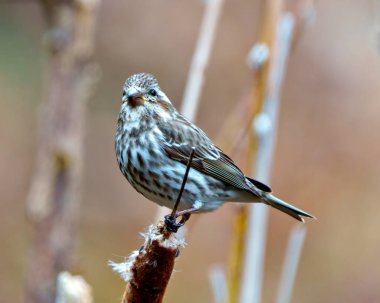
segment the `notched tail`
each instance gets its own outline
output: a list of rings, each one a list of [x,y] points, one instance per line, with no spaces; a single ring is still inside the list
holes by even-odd
[[[314,216],[291,205],[287,203],[268,193],[264,195],[263,200],[269,205],[285,213],[302,222],[304,222],[304,218],[302,217],[306,217],[316,219]]]

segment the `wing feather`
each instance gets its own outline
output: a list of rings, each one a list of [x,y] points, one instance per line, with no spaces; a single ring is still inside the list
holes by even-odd
[[[252,192],[252,187],[247,184],[247,180],[241,170],[236,166],[232,160],[217,147],[211,141],[204,132],[195,126],[185,118],[179,115],[178,119],[163,123],[159,123],[158,126],[164,136],[163,149],[171,159],[187,164],[187,162],[193,147],[195,147],[195,151],[192,163],[192,168],[217,179],[225,183],[240,189]]]

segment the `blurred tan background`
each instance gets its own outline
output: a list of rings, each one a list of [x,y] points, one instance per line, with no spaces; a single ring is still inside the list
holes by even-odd
[[[272,186],[278,195],[317,216],[318,221],[308,221],[308,231],[292,302],[380,302],[380,185],[380,57],[376,42],[376,20],[372,1],[316,1],[316,18],[314,24],[305,31],[291,54],[284,85]],[[119,171],[114,154],[114,130],[120,103],[122,83],[134,72],[150,72],[156,75],[162,87],[175,105],[180,103],[203,12],[202,1],[141,0],[137,1],[104,0],[100,11],[95,59],[101,67],[102,75],[95,97],[88,106],[85,145],[85,176],[81,225],[74,268],[71,272],[82,274],[92,286],[96,302],[119,302],[125,285],[107,266],[107,260],[119,261],[143,243],[139,233],[152,222],[156,211],[155,205],[133,191]],[[38,108],[43,90],[43,74],[47,66],[47,57],[41,43],[45,27],[37,1],[1,1],[0,6],[0,245],[0,302],[16,302],[21,300],[29,230],[25,215],[24,204],[35,162]],[[211,137],[215,137],[228,115],[246,92],[250,83],[250,72],[246,64],[246,57],[258,34],[260,1],[226,0],[208,71],[197,122]],[[214,264],[226,264],[234,209],[226,205],[216,212],[193,219],[187,247],[182,250],[167,292],[166,302],[212,302],[211,288],[208,279],[208,268]],[[271,209],[264,290],[264,303],[274,301],[289,230],[296,221]]]

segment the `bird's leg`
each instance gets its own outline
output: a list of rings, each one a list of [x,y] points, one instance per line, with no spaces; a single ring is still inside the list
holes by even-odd
[[[176,233],[180,227],[182,227],[185,223],[190,217],[190,214],[192,209],[189,209],[186,213],[186,210],[181,212],[177,212],[178,207],[186,184],[192,161],[195,151],[195,147],[192,147],[192,149],[186,168],[182,183],[176,202],[170,215],[166,215],[165,218],[165,224],[167,229],[172,232]],[[182,217],[180,221],[177,223],[177,218],[181,216]]]
[[[192,207],[192,208],[179,211],[174,214],[174,216],[170,215],[166,215],[165,218],[165,224],[167,229],[172,232],[176,233],[180,227],[182,227],[189,219],[192,213],[196,212],[200,209],[198,208]],[[178,218],[181,217],[180,221],[178,222],[177,223],[177,218]]]

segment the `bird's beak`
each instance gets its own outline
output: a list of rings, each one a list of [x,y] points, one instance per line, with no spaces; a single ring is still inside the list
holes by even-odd
[[[131,89],[127,91],[127,96],[128,104],[133,107],[134,107],[142,105],[147,101],[143,94],[135,89]]]

